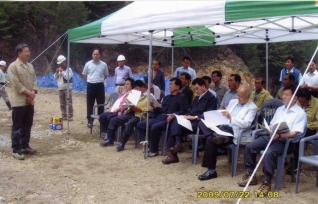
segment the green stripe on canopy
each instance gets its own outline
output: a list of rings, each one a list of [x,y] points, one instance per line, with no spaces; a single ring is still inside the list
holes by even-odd
[[[213,32],[204,26],[193,26],[195,27],[187,28],[179,28],[173,29],[173,34],[175,39],[174,42],[174,46],[177,47],[185,47],[204,46],[211,46],[215,42],[215,38],[211,36],[212,33]]]
[[[77,41],[90,38],[97,37],[101,35],[101,25],[103,21],[104,21],[114,14],[113,12],[112,14],[111,14],[100,19],[91,23],[87,24],[83,26],[68,30],[68,41],[71,42]]]
[[[286,16],[290,16],[306,14],[318,14],[318,6],[314,5],[317,3],[314,1],[278,1],[280,2],[274,1],[245,1],[241,2],[233,1],[227,1],[225,7],[225,21],[232,21],[245,19],[262,18],[269,17]]]

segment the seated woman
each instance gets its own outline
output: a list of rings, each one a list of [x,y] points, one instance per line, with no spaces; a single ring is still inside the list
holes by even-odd
[[[103,113],[99,116],[99,120],[101,128],[101,131],[103,134],[104,139],[105,137],[104,133],[108,132],[107,131],[108,125],[110,120],[115,117],[121,115],[123,109],[125,109],[126,108],[122,105],[126,102],[126,99],[130,92],[133,88],[134,80],[131,78],[125,79],[124,90],[119,96],[115,103],[105,112]],[[119,103],[119,105],[117,108],[112,106]]]

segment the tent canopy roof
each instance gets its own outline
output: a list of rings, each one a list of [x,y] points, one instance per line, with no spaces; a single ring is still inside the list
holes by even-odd
[[[259,43],[288,41],[318,39],[318,4],[314,1],[206,1],[156,1],[151,2],[139,1],[132,3],[121,9],[101,19],[91,23],[68,31],[68,42],[79,43],[110,44],[127,44],[149,45],[149,31],[153,31],[153,45],[169,47],[173,46],[178,47],[205,46],[231,44]]]

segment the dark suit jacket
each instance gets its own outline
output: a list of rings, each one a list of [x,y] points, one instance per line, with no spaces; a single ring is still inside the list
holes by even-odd
[[[159,69],[156,74],[154,78],[153,79],[153,84],[159,87],[159,89],[165,91],[165,75],[163,71]]]
[[[188,109],[188,105],[186,96],[180,92],[178,92],[174,99],[171,99],[173,96],[170,94],[165,97],[164,98],[162,104],[161,103],[162,107],[160,108],[156,108],[155,111],[156,113],[161,114],[161,113],[168,114],[172,114],[174,113],[178,115],[184,115],[187,113]]]
[[[217,109],[217,100],[215,96],[209,91],[207,91],[205,95],[201,97],[200,101],[199,98],[199,96],[196,96],[193,102],[192,107],[188,112],[187,116],[188,115],[197,116],[200,118],[204,118],[203,114],[204,112]]]
[[[193,93],[192,89],[188,86],[186,87],[182,90],[182,93],[187,97],[188,101],[188,105],[191,106],[193,97]]]

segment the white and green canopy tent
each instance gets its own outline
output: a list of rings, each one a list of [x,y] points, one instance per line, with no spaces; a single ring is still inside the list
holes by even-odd
[[[314,1],[200,1],[136,1],[117,11],[97,21],[91,23],[68,31],[68,43],[116,44],[126,44],[145,45],[149,46],[149,70],[148,75],[151,76],[151,65],[152,45],[156,46],[175,47],[207,46],[233,44],[262,43],[266,43],[267,59],[268,59],[268,43],[287,41],[306,40],[318,39],[318,3]],[[268,76],[268,60],[266,66],[267,78]]]
[[[68,41],[72,43],[115,44],[125,44],[150,45],[150,39],[153,46],[176,47],[210,46],[215,45],[259,43],[267,43],[287,41],[318,39],[318,2],[314,1],[200,1],[155,1],[151,2],[137,1],[101,19],[91,23],[68,31]]]

